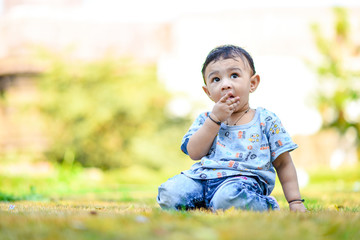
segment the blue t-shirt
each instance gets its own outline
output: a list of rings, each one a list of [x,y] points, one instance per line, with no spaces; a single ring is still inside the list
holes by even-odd
[[[298,147],[292,140],[289,134],[287,133],[278,117],[273,113],[263,108],[257,108],[254,118],[248,123],[243,125],[231,126],[222,123],[218,133],[207,155],[202,158],[201,161],[194,163],[190,169],[183,172],[186,176],[196,179],[212,179],[231,176],[241,175],[255,178],[264,191],[264,195],[269,195],[274,188],[276,175],[275,170],[272,163],[279,155],[287,151],[292,151]],[[204,123],[210,113],[206,112],[199,115],[183,138],[181,148],[184,153],[188,154],[187,149],[187,145],[190,138]]]

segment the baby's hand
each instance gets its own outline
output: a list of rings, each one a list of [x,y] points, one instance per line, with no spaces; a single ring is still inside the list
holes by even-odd
[[[233,97],[233,93],[229,92],[223,96],[218,102],[216,102],[213,108],[212,113],[218,120],[222,122],[229,118],[231,115],[236,109],[240,102],[240,97]]]
[[[295,212],[307,212],[307,210],[303,203],[301,202],[294,202],[289,204],[290,210],[290,211]]]

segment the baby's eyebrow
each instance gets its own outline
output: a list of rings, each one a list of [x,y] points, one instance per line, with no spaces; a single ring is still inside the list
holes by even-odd
[[[215,71],[210,73],[209,72],[208,78],[212,77],[211,76],[219,73],[219,71]]]
[[[241,68],[235,67],[231,68],[228,69],[231,71],[232,71],[236,70],[241,72],[242,73],[243,72]]]

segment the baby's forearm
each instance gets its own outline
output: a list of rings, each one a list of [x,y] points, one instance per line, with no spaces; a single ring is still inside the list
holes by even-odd
[[[202,127],[195,133],[190,138],[187,146],[187,150],[189,155],[191,159],[195,160],[199,160],[200,159],[208,153],[216,136],[218,133],[220,126],[218,125],[208,118],[207,118],[204,123]]]
[[[274,167],[275,167],[280,181],[283,189],[284,194],[286,199],[289,203],[290,210],[296,212],[305,212],[307,211],[301,200],[301,196],[300,194],[297,176],[295,167],[290,156],[289,152],[285,152],[278,157],[273,163]]]
[[[281,173],[278,173],[279,179],[282,185],[283,190],[285,197],[288,202],[301,199],[301,194],[300,194],[298,182],[296,173],[295,168],[290,168],[290,166],[288,170],[282,170]],[[290,172],[285,172],[288,171]]]
[[[278,177],[281,183],[285,197],[287,201],[291,201],[297,199],[301,199],[296,171],[295,167],[288,152],[281,154],[275,161],[274,163],[278,176]]]

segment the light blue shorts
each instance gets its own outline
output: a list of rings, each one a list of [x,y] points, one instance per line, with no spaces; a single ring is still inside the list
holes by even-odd
[[[192,179],[183,174],[179,174],[171,178],[159,187],[157,201],[163,210],[164,209],[187,210],[199,208],[211,209],[212,211],[223,210],[233,207],[244,210],[262,211],[273,210],[280,210],[279,206],[275,198],[271,196],[266,196],[262,194],[263,191],[255,179],[243,176],[234,176],[215,179],[204,180]]]

